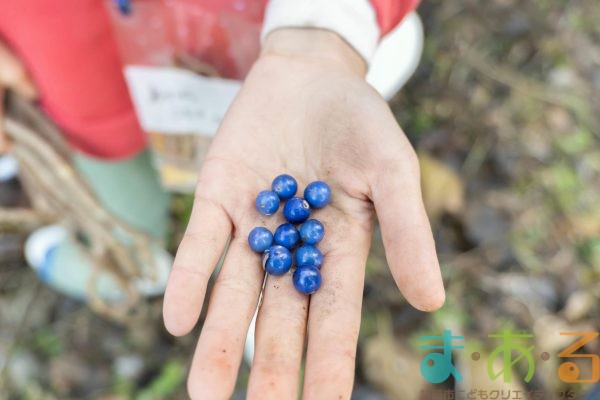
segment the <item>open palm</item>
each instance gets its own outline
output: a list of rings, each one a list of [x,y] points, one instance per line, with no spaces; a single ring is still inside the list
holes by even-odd
[[[331,205],[312,214],[325,225],[326,236],[319,246],[324,255],[322,288],[310,297],[299,294],[293,287],[291,275],[269,276],[257,321],[255,351],[248,390],[248,398],[294,399],[298,397],[301,364],[306,337],[307,343],[303,398],[349,399],[352,387],[357,339],[360,325],[364,272],[376,212],[380,221],[387,258],[394,278],[405,297],[416,307],[423,310],[434,310],[443,304],[444,293],[430,227],[421,201],[418,166],[414,152],[384,102],[354,69],[332,57],[295,57],[276,51],[265,51],[249,75],[212,144],[200,174],[192,217],[178,251],[165,296],[164,315],[167,328],[174,335],[186,335],[196,323],[201,310],[208,281],[230,238],[230,242],[223,266],[217,277],[189,376],[188,389],[193,399],[226,399],[233,392],[247,331],[256,308],[263,279],[260,256],[252,252],[247,243],[247,235],[254,226],[266,226],[272,231],[284,221],[281,215],[264,217],[255,210],[254,202],[257,192],[269,188],[273,177],[286,172],[297,179],[301,191],[310,181],[323,180],[333,189]]]

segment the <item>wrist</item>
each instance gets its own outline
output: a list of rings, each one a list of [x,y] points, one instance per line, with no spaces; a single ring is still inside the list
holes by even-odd
[[[322,62],[345,69],[364,78],[367,67],[363,58],[344,40],[334,32],[323,29],[309,28],[282,28],[269,33],[262,46],[261,58],[278,57]]]

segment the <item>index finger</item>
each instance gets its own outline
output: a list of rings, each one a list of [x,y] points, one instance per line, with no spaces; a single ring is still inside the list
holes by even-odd
[[[199,192],[204,188],[200,186],[194,202],[191,218],[176,255],[165,293],[163,308],[163,315],[165,326],[170,333],[176,336],[181,336],[190,332],[198,320],[203,304],[208,281],[220,258],[223,253],[232,229],[231,220],[222,205]]]

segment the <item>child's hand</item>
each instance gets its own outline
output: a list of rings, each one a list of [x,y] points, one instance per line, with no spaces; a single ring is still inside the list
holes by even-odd
[[[8,139],[2,129],[4,91],[7,89],[13,90],[22,96],[27,99],[32,100],[37,96],[36,88],[28,76],[23,66],[16,56],[4,45],[0,42],[0,155],[8,150],[10,146]]]
[[[332,203],[313,214],[325,224],[326,237],[319,245],[325,256],[322,269],[323,283],[321,289],[309,298],[296,292],[289,274],[280,277],[269,276],[257,323],[255,356],[248,389],[248,398],[296,399],[298,394],[301,359],[306,336],[308,341],[303,398],[350,399],[355,368],[354,364],[361,314],[365,265],[371,239],[374,211],[378,215],[390,269],[402,293],[418,309],[432,311],[444,303],[444,291],[429,223],[421,199],[418,161],[414,152],[384,101],[364,80],[364,65],[359,56],[335,34],[326,31],[285,29],[273,32],[268,38],[263,51],[222,124],[201,170],[192,217],[177,254],[165,297],[164,316],[167,329],[176,336],[187,334],[196,323],[203,304],[207,282],[231,234],[232,238],[222,269],[217,278],[187,384],[193,399],[227,399],[233,392],[248,327],[256,307],[263,277],[260,256],[252,252],[247,243],[247,235],[254,226],[265,225],[274,231],[282,217],[263,217],[254,208],[255,197],[259,191],[269,188],[273,177],[287,172],[298,180],[300,196],[306,183],[321,179],[332,187]]]

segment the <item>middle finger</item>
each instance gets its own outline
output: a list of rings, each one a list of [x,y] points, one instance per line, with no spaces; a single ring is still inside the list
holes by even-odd
[[[298,399],[300,369],[303,352],[308,304],[308,297],[297,292],[293,285],[291,271],[281,276],[269,275],[265,289],[264,298],[258,314],[256,329],[255,352],[248,389],[248,399]]]
[[[255,311],[263,277],[263,272],[255,254],[250,249],[245,238],[237,237],[232,240],[224,263],[215,283],[207,314],[194,356],[188,380],[188,390],[192,399],[222,399],[229,398],[233,392],[249,325]]]

